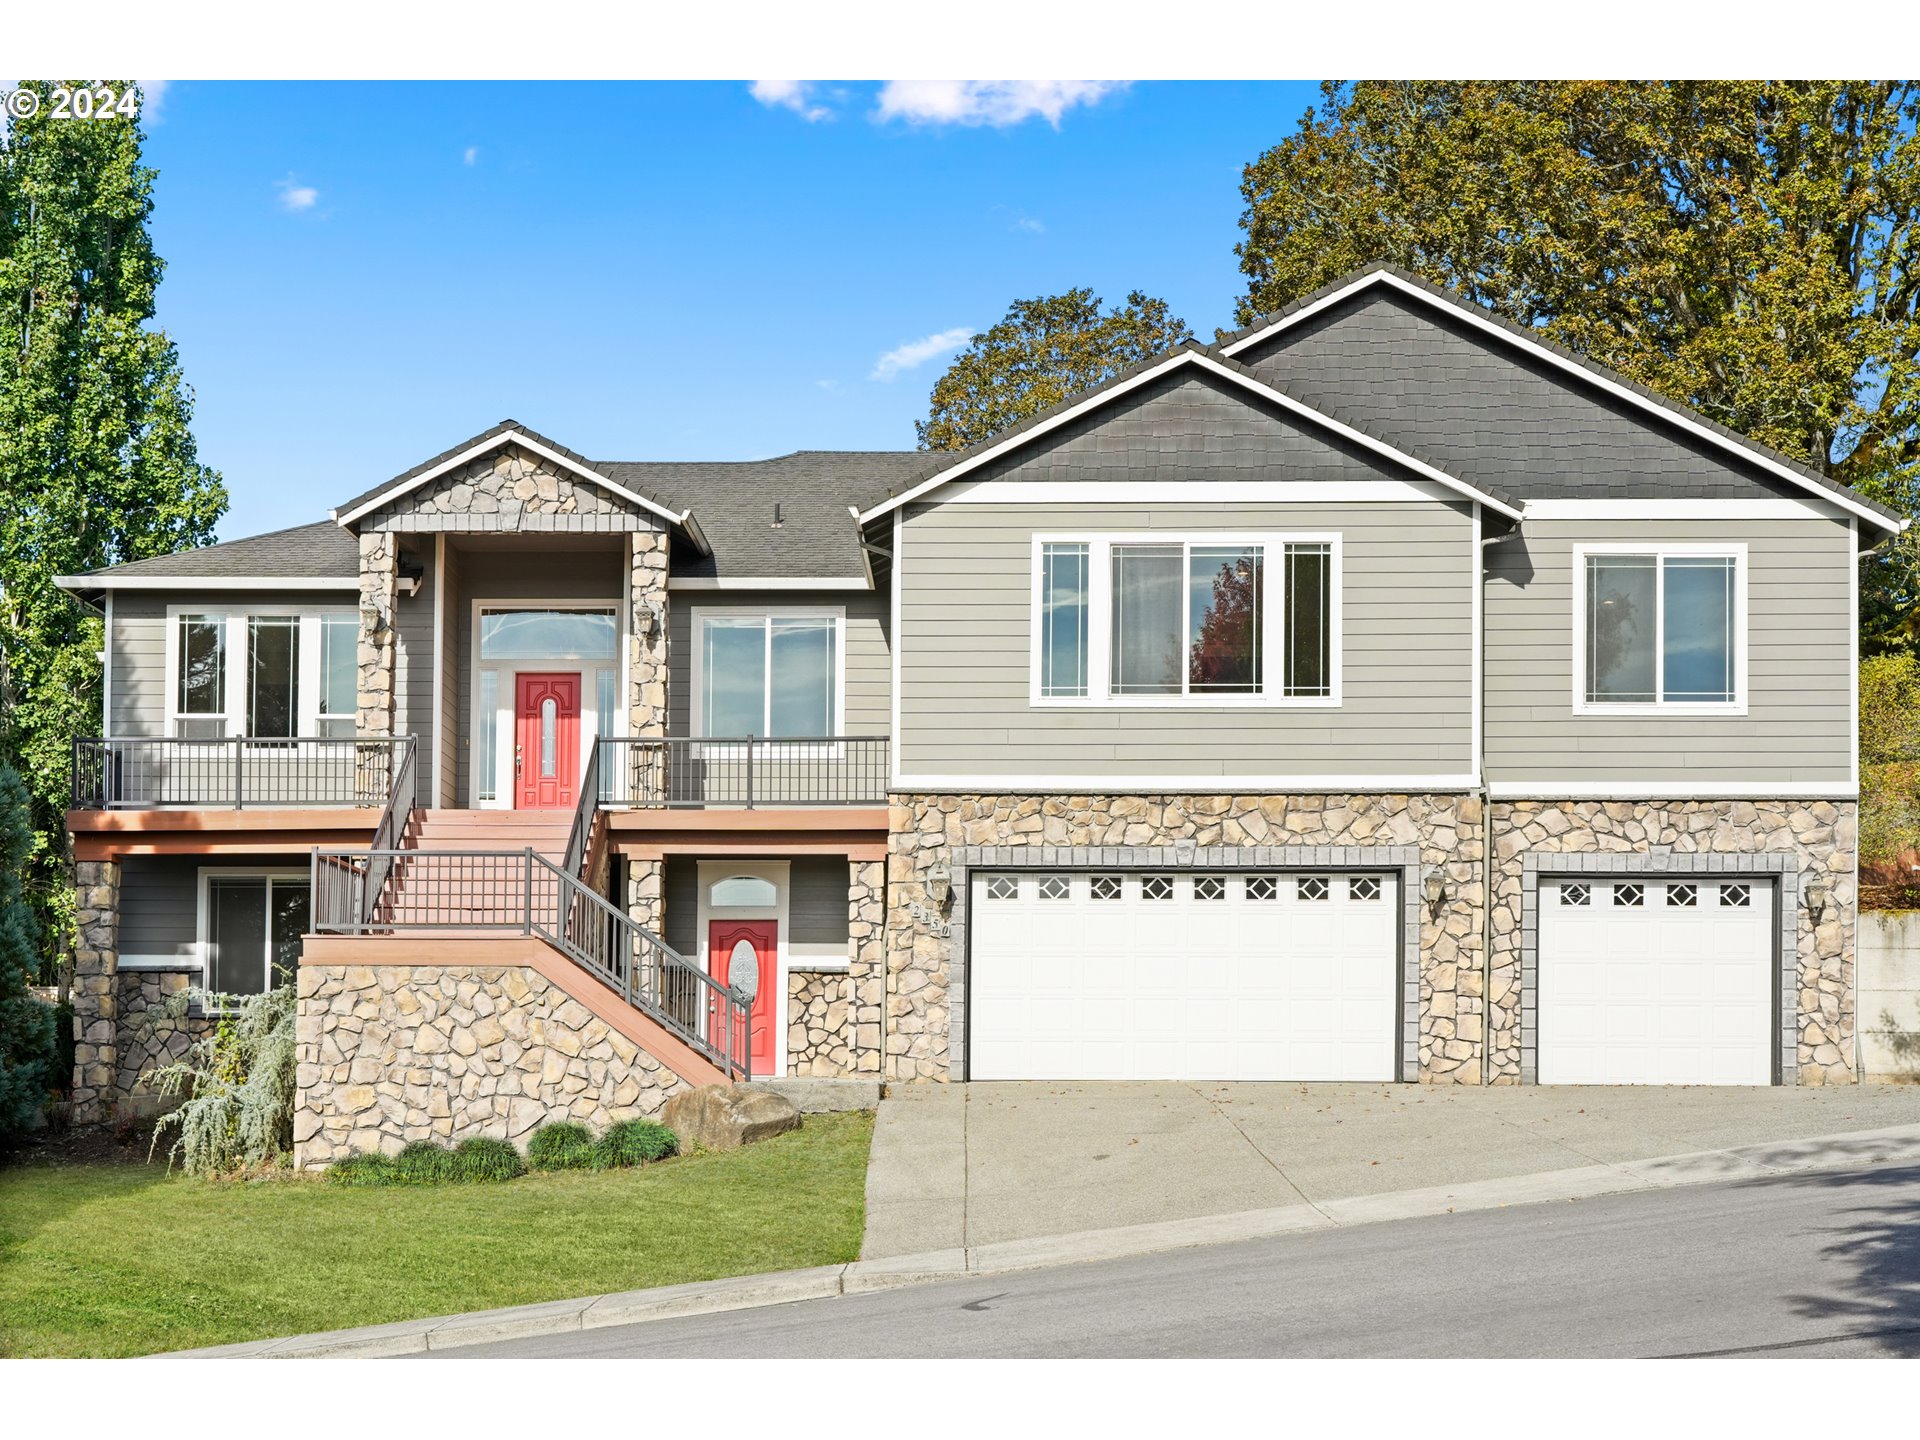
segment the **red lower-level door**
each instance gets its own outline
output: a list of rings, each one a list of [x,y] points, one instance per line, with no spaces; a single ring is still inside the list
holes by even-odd
[[[773,1074],[774,1056],[777,955],[777,922],[770,920],[712,920],[709,929],[708,951],[710,974],[723,985],[751,991],[752,1001],[747,1035],[734,1034],[731,1051],[737,1057],[744,1041],[750,1055],[751,1074],[761,1079]],[[717,1049],[721,1047],[724,1023],[719,1014],[721,1004],[716,997],[709,1032]]]
[[[571,809],[575,804],[580,772],[579,745],[581,677],[577,674],[518,674],[514,792],[516,809]]]

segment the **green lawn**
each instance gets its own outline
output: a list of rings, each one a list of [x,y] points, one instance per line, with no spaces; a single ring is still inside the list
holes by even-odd
[[[29,1160],[0,1171],[0,1356],[124,1356],[853,1260],[858,1254],[864,1218],[864,1178],[873,1117],[859,1113],[809,1116],[801,1130],[726,1154],[681,1157],[636,1170],[527,1176],[504,1184],[366,1190],[295,1178],[251,1184],[198,1182],[154,1166]]]

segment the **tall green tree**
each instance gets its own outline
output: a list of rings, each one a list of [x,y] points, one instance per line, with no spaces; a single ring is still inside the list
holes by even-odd
[[[0,1137],[28,1128],[39,1112],[55,1079],[56,1010],[27,992],[38,962],[37,925],[32,908],[26,901],[21,881],[32,842],[27,792],[16,772],[0,763]]]
[[[1166,302],[1133,290],[1124,304],[1102,312],[1102,300],[1085,287],[1057,295],[1015,301],[1001,322],[974,337],[932,388],[928,421],[915,423],[922,450],[963,450],[1081,391],[1097,385],[1133,365],[1163,353],[1193,338],[1187,323],[1171,314]]]
[[[23,82],[43,99],[33,118],[13,120],[0,145],[0,495],[0,754],[23,774],[31,797],[31,842],[25,864],[25,890],[42,919],[43,968],[70,949],[72,910],[69,855],[64,823],[72,739],[99,728],[101,623],[52,584],[53,577],[208,542],[227,501],[220,476],[199,462],[190,428],[192,403],[173,340],[152,324],[162,265],[149,236],[154,171],[141,163],[142,133],[136,118],[116,113],[86,120],[54,118],[49,93],[56,81]],[[132,82],[107,82],[120,94]]]
[[[1248,285],[1236,308],[1242,325],[1371,260],[1394,261],[1906,513],[1920,513],[1920,90],[1917,82],[1508,82],[1332,82],[1293,133],[1245,167],[1239,260]],[[1864,561],[1863,626],[1870,648],[1910,648],[1920,634],[1920,538],[1906,536]]]

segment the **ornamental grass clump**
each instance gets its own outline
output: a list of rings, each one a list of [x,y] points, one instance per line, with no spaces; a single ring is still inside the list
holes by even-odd
[[[330,1164],[325,1173],[329,1182],[346,1186],[359,1187],[389,1186],[399,1183],[393,1158],[377,1153],[364,1154],[356,1153]]]
[[[538,1127],[532,1133],[527,1143],[526,1156],[528,1167],[536,1171],[552,1171],[592,1168],[595,1162],[595,1144],[591,1133],[585,1126],[571,1122],[555,1122]]]
[[[673,1155],[677,1149],[677,1141],[672,1131],[657,1122],[649,1120],[629,1120],[615,1123],[608,1128],[594,1148],[596,1168],[620,1168],[650,1163]]]
[[[487,1137],[473,1137],[461,1142],[452,1153],[456,1179],[476,1183],[488,1183],[512,1180],[525,1172],[526,1166],[515,1146],[504,1140]]]
[[[188,1174],[201,1177],[256,1171],[284,1164],[291,1149],[295,1095],[295,990],[290,983],[258,994],[237,998],[194,989],[178,992],[161,1008],[164,1019],[178,1023],[194,1005],[218,1017],[210,1031],[191,1042],[180,1058],[142,1076],[164,1100],[184,1096],[179,1106],[160,1117],[149,1152],[158,1147],[162,1132],[172,1127],[178,1134],[169,1151],[169,1169],[177,1161]]]
[[[459,1174],[453,1151],[430,1141],[421,1140],[409,1143],[394,1157],[393,1166],[396,1182],[403,1184],[435,1184],[465,1178]]]

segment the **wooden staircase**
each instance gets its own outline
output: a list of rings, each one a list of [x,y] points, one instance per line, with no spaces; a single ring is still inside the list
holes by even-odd
[[[433,852],[431,860],[397,860],[383,896],[380,920],[404,928],[429,928],[451,935],[463,930],[483,931],[519,923],[528,905],[526,854],[528,849],[557,866],[563,864],[573,813],[565,810],[512,810],[423,809],[415,811],[401,840],[401,850]],[[535,881],[534,902],[551,901],[552,885]]]

